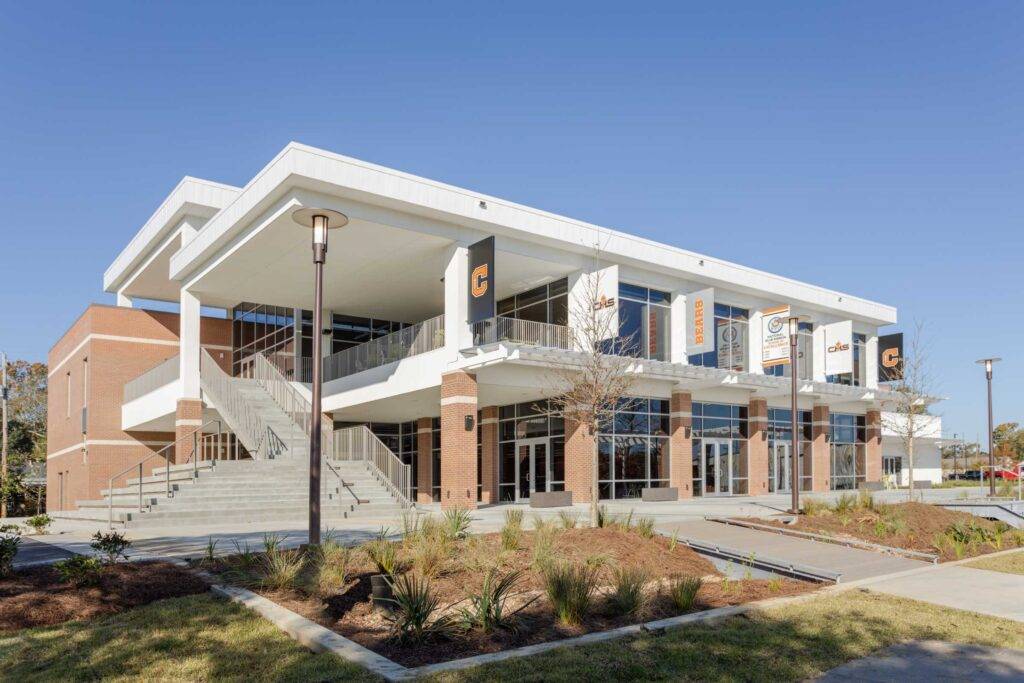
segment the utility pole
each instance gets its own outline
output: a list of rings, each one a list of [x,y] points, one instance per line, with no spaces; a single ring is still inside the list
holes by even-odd
[[[6,490],[8,470],[8,400],[9,396],[8,379],[8,366],[6,353],[0,351],[0,364],[2,364],[2,383],[0,383],[0,402],[2,406],[0,420],[2,424],[2,441],[0,441],[0,484],[4,487],[0,493],[0,518],[7,518],[7,507]]]

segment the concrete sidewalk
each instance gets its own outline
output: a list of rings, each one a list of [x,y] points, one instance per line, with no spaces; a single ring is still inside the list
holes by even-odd
[[[940,681],[971,681],[977,683],[998,683],[1024,680],[1024,651],[933,641],[920,641],[896,645],[870,656],[855,660],[827,672],[816,680],[820,682],[841,683],[857,681],[884,683],[898,680],[902,683],[934,683]]]
[[[756,557],[768,558],[840,573],[842,583],[932,566],[925,562],[877,552],[852,548],[835,544],[785,536],[784,535],[702,520],[672,523],[659,523],[656,528],[663,533],[720,545],[742,551],[744,555],[752,554]]]

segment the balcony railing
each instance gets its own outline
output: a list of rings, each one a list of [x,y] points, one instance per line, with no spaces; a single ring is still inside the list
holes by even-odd
[[[571,346],[571,335],[568,326],[543,323],[500,316],[478,322],[473,325],[474,346],[502,342],[568,350]]]
[[[441,315],[359,345],[338,352],[324,358],[323,365],[324,382],[330,381],[443,347],[444,343],[444,316]],[[305,369],[306,364],[301,364],[295,373],[301,376],[307,373]]]
[[[123,389],[123,403],[127,403],[140,397],[154,390],[173,382],[179,378],[180,370],[179,358],[177,355],[164,361],[158,365],[126,383]]]

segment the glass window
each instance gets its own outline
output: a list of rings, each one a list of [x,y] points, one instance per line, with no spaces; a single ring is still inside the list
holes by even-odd
[[[691,365],[720,368],[740,372],[747,370],[748,330],[749,310],[716,302],[714,308],[715,344],[714,350],[706,353],[689,355],[689,361]]]
[[[497,314],[501,316],[551,324],[564,325],[568,324],[568,293],[567,277],[498,301],[496,306]]]
[[[669,360],[670,317],[671,294],[626,283],[620,283],[618,312],[619,322],[619,336],[604,348],[610,352],[619,355],[633,356],[657,360]]]
[[[831,466],[831,476],[830,487],[835,490],[852,490],[865,480],[865,448],[864,444],[865,428],[865,416],[831,413],[829,417],[829,435]]]
[[[564,420],[549,415],[550,407],[546,400],[501,406],[498,408],[499,420],[498,426],[499,442],[499,501],[515,501],[516,494],[515,466],[516,462],[515,443],[517,439],[541,437],[550,437],[549,445],[551,456],[551,474],[550,489],[554,491],[564,490],[565,457],[564,452]]]
[[[604,498],[639,498],[644,488],[669,486],[668,440],[667,435],[668,401],[663,399],[629,398],[622,401],[610,420],[600,427],[598,442],[599,464],[599,494]]]
[[[728,472],[728,487],[719,479],[714,479],[719,492],[731,491],[734,495],[747,492],[748,473],[746,441],[748,432],[748,407],[740,405],[694,402],[692,406],[692,450],[693,492],[696,497],[711,492],[709,488],[706,492],[706,485],[710,486],[707,475],[711,468],[705,469],[705,444],[710,442],[710,447],[715,448],[720,447],[727,453],[731,463],[731,468]]]

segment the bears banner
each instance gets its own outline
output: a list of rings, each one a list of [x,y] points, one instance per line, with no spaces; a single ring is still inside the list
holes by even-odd
[[[715,349],[715,339],[713,335],[714,319],[714,288],[709,288],[688,294],[686,298],[686,354],[696,354],[709,352]]]
[[[495,241],[493,236],[468,246],[469,270],[468,303],[468,322],[471,324],[495,317],[495,288],[494,284],[495,270]]]

